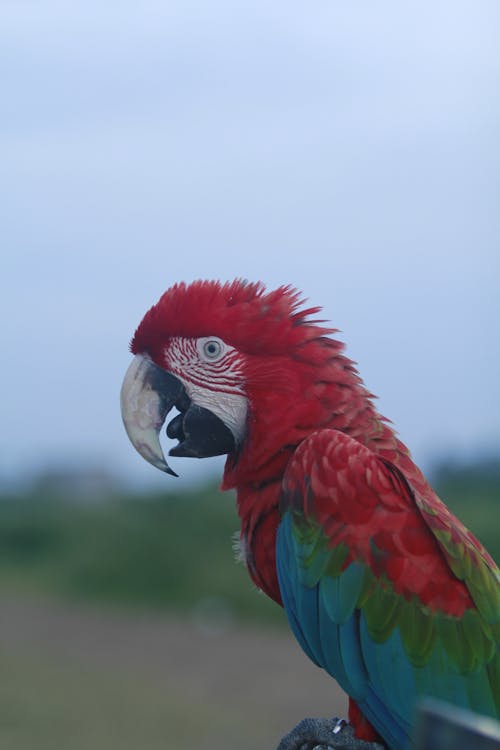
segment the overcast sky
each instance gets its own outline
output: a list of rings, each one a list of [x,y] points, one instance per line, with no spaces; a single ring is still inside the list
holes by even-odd
[[[497,0],[411,2],[251,0],[247,2],[170,0],[74,2],[3,0],[0,6],[0,168],[2,355],[0,476],[26,475],[48,464],[104,463],[130,480],[173,482],[143,462],[128,443],[119,416],[118,393],[129,360],[128,341],[144,313],[168,286],[179,280],[243,277],[299,287],[338,328],[368,387],[380,396],[379,404],[424,468],[444,454],[466,455],[500,449],[499,259],[500,253],[500,5]],[[177,459],[171,463],[186,483],[200,474],[199,462]],[[218,470],[220,460],[204,464]]]

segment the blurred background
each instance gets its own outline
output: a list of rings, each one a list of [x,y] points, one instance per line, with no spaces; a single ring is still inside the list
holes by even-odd
[[[497,505],[500,500],[500,348],[499,344],[500,220],[500,9],[496,0],[426,2],[210,2],[171,1],[62,3],[57,0],[5,0],[0,6],[0,165],[2,366],[0,454],[0,745],[11,748],[241,748],[274,747],[279,736],[305,715],[344,713],[346,703],[332,684],[310,665],[287,633],[281,612],[254,591],[242,566],[234,564],[231,538],[238,525],[232,496],[216,491],[223,459],[173,462],[180,479],[163,476],[134,453],[121,424],[117,394],[130,359],[128,343],[144,313],[175,280],[239,277],[297,286],[339,330],[367,385],[444,498],[500,560]]]

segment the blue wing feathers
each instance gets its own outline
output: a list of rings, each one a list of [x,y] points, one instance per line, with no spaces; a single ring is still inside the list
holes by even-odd
[[[407,746],[409,720],[399,723],[372,686],[372,673],[376,684],[381,679],[379,661],[383,663],[384,653],[378,654],[371,646],[381,646],[368,639],[363,649],[359,630],[359,612],[355,611],[354,594],[348,590],[351,585],[356,592],[356,601],[361,590],[363,576],[361,566],[348,566],[346,581],[339,584],[332,578],[322,591],[326,576],[310,588],[303,584],[296,562],[296,547],[298,543],[294,536],[291,517],[288,512],[282,519],[277,536],[277,570],[283,602],[291,627],[306,654],[317,664],[333,675],[346,692],[356,700],[368,719],[377,728],[382,731],[391,748],[397,750]],[[336,600],[334,606],[326,606],[329,591]],[[333,617],[339,613],[343,622],[336,622]],[[392,668],[388,667],[391,683],[393,679]]]
[[[307,591],[298,580],[297,567],[293,562],[295,558],[294,543],[290,525],[290,519],[288,516],[278,529],[277,542],[281,553],[277,557],[277,571],[279,580],[287,581],[288,585],[280,587],[283,604],[290,626],[301,647],[312,661],[319,666],[324,666],[311,646],[305,632],[307,625],[298,614],[302,609],[297,603],[302,600],[302,594]]]
[[[434,696],[482,713],[496,714],[488,671],[484,666],[474,672],[460,673],[459,667],[453,664],[439,636],[425,664],[417,667],[409,659],[398,627],[394,627],[385,639],[374,639],[362,610],[357,606],[363,585],[363,565],[353,563],[335,577],[324,575],[316,578],[311,574],[305,579],[297,560],[305,557],[297,554],[300,543],[294,531],[291,513],[285,513],[278,530],[277,541],[277,565],[279,582],[285,609],[293,631],[305,652],[317,664],[332,674],[344,690],[355,699],[363,713],[384,738],[391,750],[401,750],[408,747],[416,697],[420,695]],[[324,558],[320,567],[325,568]]]
[[[386,738],[390,735],[394,738],[394,745],[398,748],[405,747],[409,740],[412,708],[415,700],[415,684],[411,665],[406,661],[399,632],[394,631],[384,643],[376,643],[370,636],[364,615],[361,614],[359,634],[362,652],[366,665],[370,689],[365,702],[360,706],[367,716],[373,716],[370,720]]]
[[[350,682],[342,657],[340,644],[339,633],[340,626],[333,624],[326,614],[324,609],[320,606],[319,611],[319,621],[320,627],[319,634],[323,644],[324,660],[322,665],[330,674],[334,673],[338,675],[337,680],[344,690],[353,689]]]
[[[365,573],[364,566],[357,563],[351,563],[343,573],[335,578],[326,576],[321,579],[319,584],[322,608],[324,607],[332,621],[342,624],[349,620],[352,616],[360,596],[363,585]]]
[[[349,620],[338,628],[338,633],[340,645],[341,661],[346,674],[346,682],[349,686],[346,690],[358,703],[364,700],[366,695],[368,682],[368,676],[360,648],[359,629],[359,616],[352,616]]]

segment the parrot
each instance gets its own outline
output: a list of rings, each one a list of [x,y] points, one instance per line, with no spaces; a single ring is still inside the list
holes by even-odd
[[[387,419],[380,414],[336,330],[317,317],[322,307],[308,305],[294,286],[284,285],[270,291],[262,282],[203,280],[174,283],[145,314],[131,340],[132,359],[121,388],[121,415],[131,444],[153,466],[176,477],[160,445],[160,435],[169,414],[176,409],[165,430],[174,444],[168,456],[201,458],[226,455],[221,490],[235,490],[240,523],[239,542],[241,556],[255,585],[284,609],[291,630],[307,656],[336,680],[348,697],[348,723],[332,719],[305,720],[311,735],[280,744],[280,748],[301,748],[305,741],[335,748],[342,729],[349,730],[353,747],[405,749],[410,747],[417,701],[427,696],[494,718],[500,717],[500,570],[484,547],[437,496]]]

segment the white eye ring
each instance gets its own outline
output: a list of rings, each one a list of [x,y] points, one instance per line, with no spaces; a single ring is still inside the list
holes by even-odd
[[[211,361],[217,360],[221,355],[223,351],[223,347],[222,343],[219,339],[211,338],[206,340],[203,344],[202,348],[203,354],[205,358]]]

